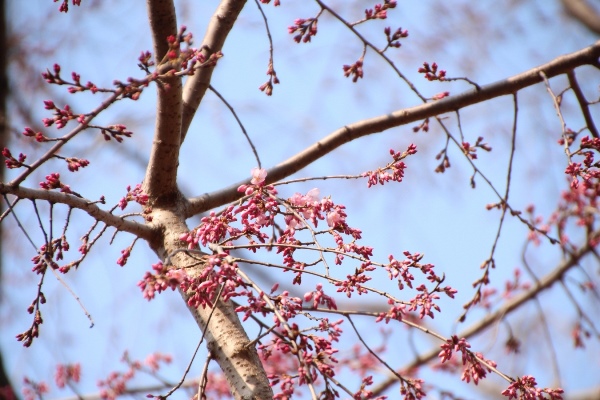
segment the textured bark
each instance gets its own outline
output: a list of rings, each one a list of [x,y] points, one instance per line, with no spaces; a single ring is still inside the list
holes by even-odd
[[[245,4],[247,0],[225,0],[220,3],[212,17],[208,26],[201,46],[204,56],[208,58],[210,55],[222,50],[224,43],[238,16]],[[195,74],[186,81],[183,94],[182,137],[182,142],[185,137],[196,111],[200,104],[207,89],[208,89],[214,68],[214,66],[199,69]]]
[[[218,301],[211,316],[211,309],[188,307],[205,336],[210,354],[217,362],[225,375],[235,399],[250,399],[255,400],[272,398],[273,394],[263,367],[255,348],[245,332],[231,302]],[[163,261],[177,250],[187,247],[187,243],[180,242],[179,237],[188,230],[181,213],[164,210],[154,210],[153,215],[153,223],[165,228],[161,243],[157,243],[154,249]],[[171,263],[178,268],[184,268],[189,276],[196,276],[201,272],[203,265],[198,263],[198,257],[191,257],[184,252],[179,252],[170,258]],[[185,301],[191,296],[187,293],[181,293]]]
[[[161,81],[157,86],[157,113],[153,144],[143,188],[147,194],[153,198],[154,204],[165,202],[169,202],[176,191],[177,168],[179,163],[179,155],[181,128],[181,118],[182,102],[181,98],[182,88],[181,77],[171,77]],[[154,42],[154,53],[158,66],[169,49],[167,38],[172,35],[177,35],[177,24],[174,3],[170,0],[148,0],[147,4],[149,20]]]
[[[566,11],[570,15],[580,22],[591,31],[599,35],[600,35],[600,14],[597,8],[592,7],[586,0],[561,0]]]
[[[185,269],[190,276],[199,275],[203,267],[196,258],[178,250],[188,248],[180,239],[181,235],[189,231],[186,222],[187,201],[177,189],[177,170],[180,146],[183,141],[182,128],[182,87],[180,78],[172,77],[157,84],[158,105],[154,138],[143,187],[149,198],[149,205],[152,209],[150,226],[157,234],[149,240],[149,244],[163,262],[168,259],[174,267]],[[211,316],[211,309],[188,307],[205,336],[210,354],[217,362],[225,374],[235,399],[270,399],[273,395],[266,374],[256,351],[245,332],[231,302],[218,301]],[[178,33],[174,6],[172,0],[147,0],[148,12],[154,43],[154,50],[157,63],[161,61],[168,50],[167,37]],[[245,1],[223,1],[219,7],[217,16],[208,28],[207,40],[213,44],[208,49],[209,55],[220,49]],[[190,107],[197,108],[202,96],[193,95],[197,102],[186,108],[191,122]],[[229,27],[225,30],[215,31],[223,20]],[[209,83],[211,75],[196,73]],[[188,294],[181,293],[187,305]],[[226,9],[233,4],[238,8],[231,10]],[[193,88],[198,88],[197,84],[188,84]]]

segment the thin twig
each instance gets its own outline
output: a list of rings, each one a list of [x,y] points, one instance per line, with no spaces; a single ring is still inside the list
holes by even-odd
[[[574,93],[580,106],[587,127],[591,134],[595,138],[599,138],[600,136],[595,124],[593,118],[590,113],[589,107],[589,103],[585,97],[577,80],[574,70],[570,70],[567,74],[570,86]]]
[[[187,366],[181,379],[168,393],[163,396],[155,396],[163,399],[167,398],[171,395],[182,386],[184,382],[186,377],[190,370],[199,349],[204,340],[208,327],[206,329],[202,331],[202,335],[198,343],[190,361]],[[218,303],[223,289],[223,285],[220,285],[219,290],[216,297],[206,322],[207,327],[211,319],[216,308],[216,304]]]
[[[209,89],[227,106],[233,115],[241,129],[247,141],[251,148],[259,168],[261,168],[261,162],[255,146],[249,136],[244,126],[234,109],[220,93],[211,85],[209,85]]]

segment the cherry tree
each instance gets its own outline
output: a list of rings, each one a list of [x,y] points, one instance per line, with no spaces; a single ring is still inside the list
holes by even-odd
[[[597,154],[600,150],[600,136],[593,118],[599,107],[600,41],[491,83],[481,83],[465,71],[448,71],[436,52],[419,47],[420,61],[402,59],[403,49],[419,38],[402,22],[409,7],[398,1],[337,3],[318,0],[290,8],[296,14],[282,30],[279,22],[288,2],[223,0],[206,20],[206,33],[198,38],[200,27],[178,23],[178,1],[146,0],[146,13],[153,49],[139,48],[137,58],[128,59],[130,76],[114,77],[105,85],[62,62],[47,65],[41,73],[45,85],[55,89],[39,106],[46,116],[23,127],[2,152],[8,173],[0,188],[3,198],[2,229],[19,239],[19,251],[29,252],[35,284],[28,286],[27,326],[12,336],[31,352],[46,333],[49,281],[56,280],[92,325],[100,323],[86,305],[87,293],[75,293],[70,276],[92,274],[87,266],[112,251],[118,267],[144,269],[135,281],[126,282],[150,313],[161,298],[176,290],[199,328],[197,350],[180,364],[177,379],[164,379],[160,374],[174,358],[158,349],[141,361],[126,352],[122,358],[125,367],[97,377],[99,397],[110,399],[130,394],[159,398],[181,395],[198,398],[275,399],[295,398],[419,399],[431,394],[448,399],[457,397],[434,377],[442,374],[478,387],[490,380],[494,398],[563,399],[563,386],[541,375],[548,384],[538,384],[539,365],[524,371],[513,364],[519,353],[545,354],[536,336],[527,337],[509,317],[534,303],[547,340],[563,348],[594,346],[587,338],[599,335],[595,322],[597,311],[597,197],[600,193]],[[369,94],[382,103],[375,114],[346,115],[330,130],[328,121],[299,137],[272,139],[266,125],[245,125],[252,112],[236,104],[235,90],[226,94],[214,82],[230,56],[227,47],[232,30],[250,30],[239,16],[251,7],[264,41],[259,45],[265,78],[253,84],[267,122],[270,114],[287,112],[278,103],[279,92],[298,97],[309,74],[281,73],[278,58],[299,51],[307,68],[313,68],[309,50],[321,40],[333,48],[343,45],[325,35],[329,26],[341,26],[351,51],[324,72],[367,96],[372,81],[383,80],[391,93]],[[482,244],[484,257],[474,264],[445,249],[438,259],[397,240],[391,250],[367,231],[387,228],[387,237],[414,230],[388,210],[384,220],[374,221],[376,196],[396,197],[410,178],[425,186],[424,170],[433,171],[444,180],[462,179],[468,192],[485,190],[488,201],[477,205],[491,219],[493,236]],[[531,184],[519,170],[521,159],[547,149],[557,155],[541,170],[556,177],[560,189],[544,204],[522,203]],[[223,104],[217,118],[234,121],[240,133],[230,145],[196,147],[207,134],[198,122],[210,96]],[[70,363],[57,362],[53,385],[86,397],[77,386],[87,366],[85,356]],[[536,125],[549,144],[535,146],[522,140],[537,112],[528,97],[533,89],[542,95],[552,120]],[[118,120],[115,109],[135,110],[152,105],[152,132],[133,128]],[[558,292],[568,305],[555,333],[541,304],[544,294]],[[474,106],[503,122],[505,135],[484,134],[472,125]],[[64,0],[55,5],[53,18],[93,17],[90,4]],[[320,162],[341,157],[332,153],[352,143],[361,143],[351,161],[332,163],[341,170],[321,173]],[[24,370],[23,393],[26,398],[44,397],[51,381],[31,379]],[[375,142],[377,134],[406,136],[385,152]],[[482,334],[511,353],[497,358],[477,336]],[[275,143],[288,143],[293,151],[285,161],[273,157]],[[408,337],[398,344],[398,331],[419,337],[429,350],[421,352]],[[337,187],[350,188],[362,198],[359,202],[333,194]],[[512,234],[516,225],[519,245],[506,250],[501,239]],[[195,177],[208,170],[220,186],[213,188]],[[512,251],[523,262],[516,268],[503,258],[502,252]],[[240,79],[250,67],[238,64],[226,79]],[[137,182],[124,172],[141,164],[145,173]],[[425,225],[436,210],[412,210]],[[154,377],[156,385],[138,385],[136,380],[142,373]],[[151,250],[151,261],[142,265],[136,254]],[[398,359],[398,347],[411,356],[407,365]],[[551,267],[535,269],[531,254]],[[111,64],[111,48],[103,51],[103,62]],[[299,134],[310,128],[295,119]],[[443,247],[443,237],[427,245]],[[384,97],[389,96],[401,106],[392,106]],[[95,154],[100,146],[111,155]]]

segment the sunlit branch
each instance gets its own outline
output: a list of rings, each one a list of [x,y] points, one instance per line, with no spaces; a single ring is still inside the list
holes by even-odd
[[[164,77],[156,87],[157,93],[156,119],[154,136],[144,182],[144,192],[154,199],[171,195],[176,191],[177,168],[179,164],[179,152],[181,140],[182,90],[181,77]],[[168,36],[176,37],[178,32],[174,5],[172,1],[147,0],[148,16],[153,39],[155,56],[158,63],[169,51]]]
[[[474,89],[436,101],[349,124],[337,130],[280,164],[268,170],[267,183],[273,183],[285,178],[300,170],[341,146],[358,138],[449,112],[454,112],[468,106],[505,95],[511,95],[526,87],[542,82],[541,71],[549,78],[566,73],[582,65],[588,65],[600,66],[598,59],[600,55],[600,40],[593,45],[577,52],[559,57],[548,63],[509,78],[484,86],[479,90]],[[185,214],[188,218],[194,215],[239,199],[243,194],[237,191],[238,186],[249,183],[245,180],[217,191],[192,198],[187,207]]]
[[[56,204],[63,204],[78,209],[82,210],[98,221],[122,231],[130,233],[147,240],[153,236],[153,230],[149,227],[133,221],[128,221],[119,216],[110,213],[99,208],[95,203],[79,197],[64,193],[53,191],[38,189],[34,189],[19,187],[13,187],[0,183],[0,193],[13,195],[22,198],[33,200],[44,200]]]
[[[200,49],[207,60],[213,54],[222,50],[224,43],[238,16],[245,4],[247,0],[223,0],[219,4],[209,23]],[[207,66],[196,71],[194,75],[188,78],[183,89],[183,103],[181,133],[181,143],[185,138],[195,114],[210,84],[214,66]]]

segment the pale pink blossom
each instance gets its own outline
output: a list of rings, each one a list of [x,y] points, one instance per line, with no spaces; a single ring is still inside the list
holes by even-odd
[[[267,171],[266,170],[261,168],[256,167],[251,170],[251,172],[252,178],[251,183],[255,185],[258,185],[264,182],[267,175]]]
[[[327,216],[327,220],[328,226],[333,227],[335,227],[339,222],[343,220],[342,216],[339,214],[337,210],[333,210],[333,211],[328,213]]]

